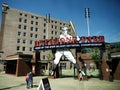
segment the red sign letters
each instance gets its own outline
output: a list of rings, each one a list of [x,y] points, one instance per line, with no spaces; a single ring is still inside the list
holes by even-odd
[[[83,43],[81,44],[87,43],[91,43],[89,44],[94,43],[104,43],[104,36],[94,36],[90,37],[92,36],[87,37],[84,36],[80,37],[80,39],[78,42],[76,37],[66,38],[59,38],[51,39],[39,40],[35,41],[35,47],[40,46],[53,45],[57,45],[68,44],[72,44]]]

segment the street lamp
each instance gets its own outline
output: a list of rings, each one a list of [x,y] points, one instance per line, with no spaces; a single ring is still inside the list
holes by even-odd
[[[89,24],[90,12],[89,8],[85,8],[85,17],[87,21],[88,34],[89,37],[90,35],[90,28]]]

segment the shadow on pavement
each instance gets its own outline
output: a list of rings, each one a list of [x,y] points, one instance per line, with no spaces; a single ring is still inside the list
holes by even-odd
[[[14,86],[7,87],[3,88],[0,88],[0,90],[7,90],[13,88],[24,86],[27,84],[25,83],[22,84]],[[38,87],[38,85],[33,85],[33,89],[34,88]]]
[[[24,83],[19,85],[13,86],[2,88],[0,88],[0,90],[5,90],[18,87],[26,85],[26,83]]]

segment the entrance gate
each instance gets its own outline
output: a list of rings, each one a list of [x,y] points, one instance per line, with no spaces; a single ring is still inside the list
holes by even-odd
[[[40,40],[36,41],[35,44],[34,48],[35,52],[35,56],[39,53],[39,57],[40,56],[40,52],[38,51],[45,50],[49,50],[56,51],[56,49],[65,49],[63,48],[75,49],[76,51],[76,56],[77,58],[77,53],[80,52],[81,52],[81,48],[85,48],[88,47],[92,48],[95,47],[99,47],[101,52],[101,56],[101,57],[105,59],[103,59],[104,61],[107,60],[103,57],[102,56],[104,56],[105,51],[105,47],[104,36],[99,36],[87,37],[83,36],[83,38],[82,36],[79,42],[77,41],[76,40],[77,39],[72,39],[75,41],[73,41],[70,43],[66,43],[55,41],[60,39],[58,39]],[[54,78],[58,78],[59,76],[59,68],[57,68],[55,72]],[[102,80],[102,75],[103,76],[107,74],[105,73],[104,72],[106,71],[103,69],[104,70],[100,69],[102,70],[100,74],[101,77],[100,77]],[[37,57],[35,57],[35,61],[36,65],[38,61],[37,62]],[[106,68],[107,68],[104,63],[103,67]],[[102,74],[102,73],[105,74],[103,75]],[[36,71],[35,69],[34,72]]]

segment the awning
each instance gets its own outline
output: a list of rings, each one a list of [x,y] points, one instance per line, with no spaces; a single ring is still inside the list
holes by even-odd
[[[20,58],[8,58],[5,60],[18,60]]]

